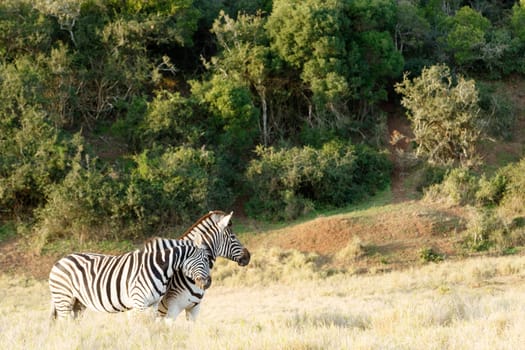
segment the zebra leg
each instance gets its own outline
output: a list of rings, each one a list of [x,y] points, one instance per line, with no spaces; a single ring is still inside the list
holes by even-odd
[[[168,299],[169,299],[167,295],[164,295],[160,300],[158,304],[157,305],[157,316],[161,318],[165,318],[167,316],[168,310]]]
[[[81,303],[78,299],[75,299],[75,301],[72,308],[73,314],[73,318],[76,319],[81,316],[83,312],[86,308],[86,306]]]
[[[165,319],[166,321],[170,320],[174,321],[182,311],[186,305],[181,303],[181,298],[176,296],[175,297],[167,294],[163,296],[158,305],[158,316]]]
[[[76,299],[72,296],[60,295],[52,295],[52,319],[66,319],[71,318],[74,305]]]
[[[193,322],[197,320],[196,319],[200,310],[200,302],[196,303],[195,303],[191,306],[185,309],[186,315],[186,319]]]

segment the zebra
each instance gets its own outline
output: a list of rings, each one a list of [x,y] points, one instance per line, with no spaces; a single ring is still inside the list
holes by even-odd
[[[87,307],[96,311],[112,313],[134,309],[143,310],[156,303],[166,291],[168,283],[174,273],[179,273],[192,279],[199,288],[207,289],[211,284],[208,254],[204,249],[190,241],[174,241],[167,249],[160,249],[154,240],[150,240],[140,249],[117,256],[92,253],[75,253],[65,256],[55,263],[50,272],[49,279],[49,284],[51,295],[51,313],[52,319],[61,318],[69,318],[73,312],[73,318],[77,318],[82,311]]]
[[[197,244],[202,245],[209,255],[210,269],[212,268],[217,257],[221,256],[237,262],[241,266],[246,266],[250,260],[250,252],[240,242],[231,229],[232,225],[231,219],[233,212],[227,214],[221,211],[211,211],[196,221],[179,239],[187,241],[192,241]],[[195,321],[200,309],[200,304],[204,296],[204,290],[195,283],[186,275],[178,271],[173,276],[170,280],[166,294],[161,298],[157,308],[157,315],[167,320],[174,319],[184,310],[185,310],[187,320]],[[176,240],[168,239],[159,239],[158,243],[168,247],[175,244]]]

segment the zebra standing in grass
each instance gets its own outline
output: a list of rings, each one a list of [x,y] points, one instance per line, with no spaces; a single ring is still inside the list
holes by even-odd
[[[154,240],[145,243],[144,248],[117,256],[89,253],[77,253],[71,254],[61,259],[52,267],[49,278],[52,307],[52,318],[66,318],[70,316],[72,311],[75,318],[87,307],[94,310],[104,312],[118,312],[133,309],[138,309],[142,310],[158,302],[159,298],[164,295],[169,281],[175,272],[192,279],[199,288],[206,289],[211,285],[208,252],[191,241],[173,241],[169,248],[160,249]]]
[[[216,258],[220,256],[235,261],[241,266],[246,266],[250,260],[250,253],[240,242],[231,229],[232,224],[231,219],[233,212],[227,214],[221,211],[212,211],[202,217],[187,230],[180,239],[187,241],[191,241],[203,246],[209,255],[210,265],[211,269]],[[170,280],[166,294],[161,299],[158,306],[158,315],[161,317],[176,318],[182,310],[186,310],[186,319],[195,321],[200,309],[200,303],[204,295],[204,290],[190,278],[186,275],[180,272],[176,272]],[[159,239],[158,244],[163,244],[166,248],[178,241],[170,239]]]

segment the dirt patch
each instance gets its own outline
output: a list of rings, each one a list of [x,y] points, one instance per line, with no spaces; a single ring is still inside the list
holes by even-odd
[[[408,152],[412,151],[411,146],[411,142],[414,137],[408,120],[404,115],[402,110],[398,109],[390,114],[387,121],[388,131],[388,148],[393,166],[391,181],[391,185],[393,200],[396,203],[402,202],[415,195],[412,191],[406,188],[404,184],[405,179],[408,174],[406,167],[405,160]]]
[[[342,247],[344,247],[347,243],[355,234],[356,225],[351,222],[353,220],[342,218],[318,218],[311,221],[291,227],[283,231],[278,240],[274,241],[278,246],[284,249],[294,249],[305,252],[314,252],[323,255],[336,253]]]
[[[17,274],[23,274],[28,276],[32,276],[38,279],[47,279],[52,266],[56,261],[58,257],[50,256],[41,256],[27,251],[21,244],[22,243],[20,239],[12,239],[8,241],[0,244],[0,273]]]
[[[263,234],[254,240],[253,245],[261,247],[278,247],[282,249],[294,249],[303,252],[311,252],[331,258],[335,257],[349,245],[360,243],[364,252],[360,258],[352,262],[356,267],[367,268],[380,264],[387,265],[389,270],[403,268],[421,262],[420,254],[423,249],[431,248],[450,259],[459,256],[461,249],[458,242],[461,237],[460,233],[465,229],[469,213],[464,208],[446,208],[418,201],[412,201],[388,206],[377,211],[366,211],[362,213],[352,213],[328,217],[322,217],[303,223],[275,231],[268,234]],[[337,259],[332,259],[333,264],[337,265]]]

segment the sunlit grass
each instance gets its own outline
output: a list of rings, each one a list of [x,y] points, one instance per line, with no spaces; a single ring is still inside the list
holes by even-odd
[[[426,265],[420,268],[377,275],[356,275],[338,273],[328,277],[310,261],[316,258],[295,252],[254,252],[254,263],[243,269],[221,259],[214,273],[214,285],[207,291],[197,323],[189,324],[182,315],[173,323],[157,322],[152,311],[141,314],[103,314],[88,312],[78,321],[49,323],[49,294],[46,281],[0,276],[0,344],[7,349],[281,349],[520,349],[525,343],[525,256],[471,259],[461,262],[446,262]]]
[[[306,222],[319,217],[338,215],[352,215],[356,216],[363,212],[372,212],[375,210],[383,211],[388,204],[392,202],[392,190],[388,188],[355,204],[351,204],[341,208],[333,209],[315,210],[308,213],[295,220],[278,222],[269,222],[254,220],[247,218],[237,220],[234,213],[233,219],[235,232],[241,237],[248,237],[257,233],[281,229]]]

